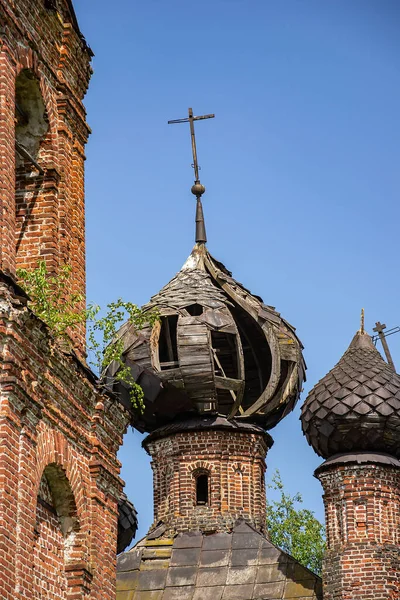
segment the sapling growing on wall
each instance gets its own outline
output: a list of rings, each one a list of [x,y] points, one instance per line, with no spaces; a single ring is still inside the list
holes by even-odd
[[[124,322],[129,321],[138,331],[147,323],[153,324],[158,317],[155,312],[145,312],[133,303],[119,299],[108,304],[104,315],[98,305],[90,304],[86,309],[82,309],[83,296],[68,291],[68,282],[72,269],[69,265],[64,265],[57,276],[51,275],[48,271],[45,261],[40,261],[36,269],[31,270],[19,269],[17,273],[21,286],[29,296],[29,306],[36,315],[48,325],[54,337],[61,338],[65,343],[70,343],[69,336],[77,325],[83,322],[87,322],[88,356],[88,362],[99,377],[99,386],[104,385],[102,378],[105,371],[112,362],[116,363],[118,369],[115,375],[115,379],[128,385],[130,389],[130,396],[133,408],[141,413],[144,409],[144,396],[142,388],[135,381],[129,368],[125,364],[123,358],[123,341],[118,335],[118,331]]]
[[[86,320],[86,310],[82,310],[83,295],[68,292],[68,282],[73,268],[68,265],[61,266],[58,276],[51,275],[48,271],[45,261],[39,261],[37,268],[31,270],[23,269],[17,269],[17,276],[21,286],[30,298],[29,306],[38,317],[47,324],[55,337],[69,342],[68,332],[78,325]]]

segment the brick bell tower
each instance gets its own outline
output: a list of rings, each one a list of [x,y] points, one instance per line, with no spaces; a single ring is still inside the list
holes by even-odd
[[[50,273],[55,275],[63,264],[72,266],[71,291],[85,296],[84,150],[89,132],[82,101],[87,89],[91,72],[90,62],[92,53],[79,30],[71,0],[1,0],[0,5],[0,95],[2,99],[0,117],[1,158],[0,169],[0,269],[14,278],[18,267],[35,268],[39,260],[45,260]],[[77,352],[83,353],[85,344],[85,333],[83,325],[74,341]]]
[[[205,190],[198,179],[193,123],[197,119],[189,108],[196,179],[191,191],[196,197],[196,245],[178,274],[154,296],[144,308],[148,311],[156,310],[161,319],[138,332],[128,324],[119,332],[124,342],[126,364],[145,392],[145,412],[134,419],[134,427],[149,434],[142,443],[152,459],[154,498],[154,521],[147,536],[135,548],[119,556],[117,586],[119,600],[171,599],[196,600],[275,598],[320,598],[319,578],[269,542],[265,523],[265,457],[273,442],[267,430],[273,427],[295,406],[305,375],[302,346],[293,329],[273,307],[268,305],[237,282],[223,265],[212,257],[207,248],[201,197]],[[122,400],[127,393],[117,381],[115,387]]]
[[[0,596],[2,600],[25,598],[52,600],[115,600],[115,557],[117,545],[118,506],[123,483],[119,477],[120,466],[116,454],[129,420],[128,412],[111,396],[103,397],[96,387],[95,378],[80,359],[85,354],[84,327],[73,338],[74,351],[61,351],[47,327],[27,308],[27,298],[16,282],[16,268],[21,267],[34,268],[40,260],[45,260],[50,273],[55,275],[64,263],[72,266],[71,290],[85,296],[84,201],[84,148],[89,131],[82,102],[89,81],[91,52],[79,30],[71,2],[67,0],[0,0],[0,336]]]
[[[400,596],[400,377],[383,359],[363,327],[354,337],[348,349],[338,363],[311,391],[302,408],[302,424],[305,435],[316,452],[326,460],[315,472],[323,487],[327,536],[327,547],[323,569],[324,600],[348,599],[353,600],[394,600]]]

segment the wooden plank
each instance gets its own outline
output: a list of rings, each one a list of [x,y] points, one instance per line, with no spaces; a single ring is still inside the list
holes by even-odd
[[[160,363],[160,366],[161,370],[170,367],[177,367],[179,366],[179,362],[177,361],[167,361],[169,362],[164,362]]]
[[[181,370],[185,377],[189,375],[203,374],[205,377],[206,375],[205,371],[207,367],[210,373],[211,371],[211,364],[209,363],[201,363],[203,364],[191,365],[181,365]]]
[[[241,389],[243,385],[243,381],[242,380],[234,379],[227,377],[215,376],[215,383],[217,388],[222,389],[237,391]]]
[[[180,362],[181,367],[185,367],[192,365],[210,365],[210,361],[208,356],[204,355],[205,356],[197,356],[193,355],[195,356],[182,356]]]
[[[126,356],[134,361],[142,359],[148,357],[150,358],[150,349],[148,343],[145,343],[138,347],[130,349],[127,354],[128,355]]]
[[[179,325],[184,326],[198,326],[203,328],[204,326],[203,324],[199,323],[198,324],[197,317],[189,316],[188,317],[184,316],[180,316],[179,319]]]
[[[207,345],[207,341],[208,341],[207,335],[192,335],[188,336],[180,336],[180,339],[179,343],[181,346],[190,345]]]
[[[210,357],[210,351],[208,345],[186,345],[184,346],[180,346],[180,349],[181,357],[188,357],[193,356],[195,357],[204,355]]]
[[[207,328],[205,324],[193,325],[189,326],[181,325],[179,322],[179,336],[185,336],[202,335],[206,334],[207,330]]]
[[[161,371],[157,371],[157,377],[163,381],[164,380],[182,379],[181,369],[180,368],[176,368],[174,369],[170,369]]]

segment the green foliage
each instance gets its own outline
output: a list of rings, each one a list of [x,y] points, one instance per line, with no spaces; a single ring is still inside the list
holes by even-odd
[[[25,269],[18,269],[17,273],[21,286],[26,292],[30,298],[30,306],[34,313],[48,325],[55,337],[60,337],[68,341],[68,337],[67,330],[72,328],[86,320],[86,311],[81,309],[79,306],[83,301],[82,295],[67,292],[68,281],[72,270],[71,266],[65,265],[61,268],[58,276],[53,276],[49,274],[45,261],[40,261],[36,269],[29,271]]]
[[[104,317],[99,317],[100,307],[96,305],[90,305],[87,311],[88,327],[88,338],[89,362],[101,375],[113,362],[118,369],[115,375],[115,379],[129,386],[130,390],[130,397],[133,407],[141,413],[144,409],[144,396],[142,388],[134,380],[130,368],[126,366],[123,360],[123,352],[124,348],[123,339],[118,335],[118,331],[123,323],[127,321],[134,325],[135,329],[139,330],[147,323],[153,324],[158,317],[154,312],[145,312],[134,304],[120,299],[107,305],[107,312]]]
[[[103,385],[101,377],[112,362],[117,369],[115,379],[129,386],[132,405],[139,413],[144,411],[144,396],[142,388],[135,381],[129,368],[123,362],[123,341],[118,335],[118,330],[126,320],[139,330],[147,323],[153,324],[158,317],[156,313],[143,311],[133,303],[125,302],[121,299],[109,304],[105,316],[100,316],[100,307],[92,304],[86,310],[80,307],[83,301],[83,295],[68,293],[68,282],[72,269],[68,264],[62,267],[58,276],[49,275],[45,261],[41,261],[36,269],[29,271],[25,269],[19,269],[17,273],[21,286],[26,292],[30,298],[29,305],[33,312],[48,325],[54,336],[70,343],[69,335],[77,325],[86,321],[88,328],[88,346],[89,362],[100,377],[99,385]]]
[[[277,469],[272,478],[272,484],[267,486],[279,493],[279,499],[271,502],[267,502],[267,526],[271,542],[292,556],[302,564],[320,576],[322,568],[322,560],[325,549],[325,528],[315,517],[312,511],[297,506],[304,501],[299,493],[292,496],[285,492],[279,471]]]

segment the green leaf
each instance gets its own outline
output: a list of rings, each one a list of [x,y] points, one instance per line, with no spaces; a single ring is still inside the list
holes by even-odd
[[[271,502],[267,500],[266,512],[267,528],[271,542],[292,556],[302,564],[320,576],[322,569],[322,561],[325,548],[325,528],[315,517],[313,512],[307,509],[299,508],[303,501],[299,492],[292,496],[285,492],[279,471],[277,469],[272,477],[272,483],[267,486],[279,493],[279,499]]]
[[[89,362],[100,378],[99,382],[102,386],[101,377],[112,362],[117,363],[118,369],[115,378],[129,386],[132,405],[138,413],[142,413],[144,409],[144,394],[142,388],[135,381],[129,368],[125,365],[123,357],[123,340],[118,336],[118,332],[123,323],[127,320],[138,331],[147,323],[151,325],[160,317],[155,311],[144,311],[133,303],[123,301],[120,297],[116,302],[108,304],[106,313],[102,316],[100,306],[90,303],[86,309],[82,309],[83,296],[79,294],[68,291],[72,267],[68,265],[63,265],[57,277],[52,275],[48,272],[45,261],[40,261],[36,269],[29,271],[25,269],[18,269],[17,274],[21,285],[30,298],[29,305],[33,312],[47,324],[55,337],[61,337],[65,342],[70,343],[70,335],[78,324],[86,322]]]

